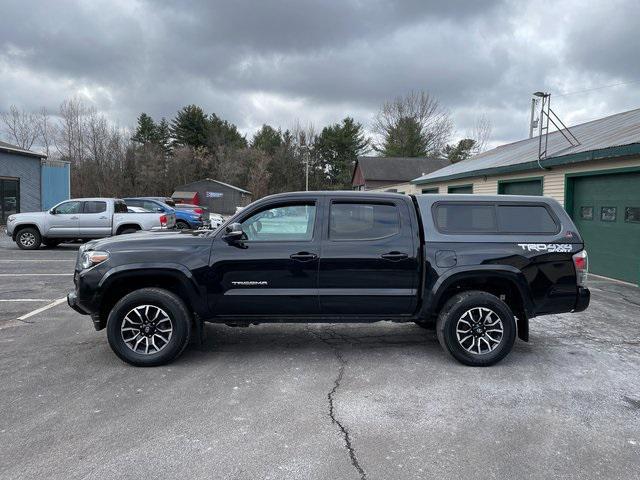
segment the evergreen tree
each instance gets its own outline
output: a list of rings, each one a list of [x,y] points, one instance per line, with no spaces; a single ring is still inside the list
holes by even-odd
[[[210,115],[207,120],[206,137],[205,144],[212,152],[216,150],[220,147],[227,147],[233,149],[247,148],[247,141],[240,133],[235,125],[227,121],[220,118],[214,113]]]
[[[253,136],[251,143],[251,147],[262,151],[272,156],[283,143],[283,137],[280,129],[276,130],[272,127],[265,124]]]
[[[423,134],[420,124],[413,117],[403,117],[394,125],[389,128],[383,142],[382,148],[376,148],[376,150],[389,157],[419,157],[426,156],[428,152],[429,138]]]
[[[193,104],[184,107],[177,113],[175,118],[171,122],[170,131],[176,145],[197,148],[206,146],[207,140],[208,120],[202,108]]]
[[[463,160],[467,159],[471,156],[476,145],[476,141],[469,138],[460,140],[456,145],[446,145],[442,151],[442,155],[450,161],[450,163],[456,163]]]
[[[342,122],[324,127],[314,145],[314,149],[321,160],[330,188],[348,188],[353,168],[358,156],[364,153],[369,149],[370,141],[364,134],[362,125],[356,122],[350,117],[346,117]]]
[[[156,140],[159,146],[162,148],[166,155],[171,154],[171,134],[169,124],[167,120],[163,117],[157,125],[156,130]]]
[[[137,120],[137,124],[136,131],[131,140],[142,144],[153,143],[157,142],[157,126],[154,121],[152,117],[143,112],[139,116]]]

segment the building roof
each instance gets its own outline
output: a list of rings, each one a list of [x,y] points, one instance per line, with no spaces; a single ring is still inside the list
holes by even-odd
[[[428,157],[376,157],[360,156],[357,160],[352,177],[352,181],[356,171],[359,166],[364,177],[365,181],[387,181],[395,183],[400,183],[409,181],[421,175],[427,174],[443,167],[449,164],[448,160],[444,159]]]
[[[504,145],[474,156],[468,159],[414,179],[411,183],[434,183],[442,181],[479,176],[486,176],[535,169],[599,159],[640,154],[640,109],[636,109],[569,127],[570,131],[576,136],[580,144],[573,147],[569,144],[560,131],[554,131],[548,135],[548,152],[546,158],[538,162],[539,136]]]
[[[195,183],[206,181],[213,182],[219,184],[246,194],[252,195],[252,193],[239,187],[209,178],[204,178],[206,179],[197,180],[175,188],[181,191],[189,191],[188,188]]]
[[[0,142],[0,151],[4,151],[10,153],[38,158],[47,158],[47,155],[45,154],[35,152],[1,141]]]

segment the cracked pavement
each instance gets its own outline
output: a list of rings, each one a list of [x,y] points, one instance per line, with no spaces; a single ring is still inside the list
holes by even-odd
[[[0,302],[0,479],[200,478],[217,479],[348,479],[569,478],[640,479],[640,289],[591,277],[592,305],[585,313],[541,317],[531,322],[531,343],[516,342],[513,353],[493,368],[475,369],[458,364],[440,349],[434,333],[410,324],[277,324],[238,328],[207,324],[204,346],[191,345],[178,361],[166,367],[138,369],[123,364],[108,348],[105,332],[95,332],[90,321],[62,304],[27,319],[31,323],[15,322],[17,317],[45,303]],[[6,239],[0,240],[0,273],[51,273],[71,271],[76,246],[22,253]],[[55,300],[71,289],[72,277],[1,277],[0,299],[25,298]],[[26,263],[10,261],[23,259],[38,260]]]

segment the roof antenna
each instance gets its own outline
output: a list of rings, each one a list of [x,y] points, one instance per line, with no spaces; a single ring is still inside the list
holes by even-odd
[[[545,169],[539,162],[547,158],[548,146],[549,122],[551,122],[572,147],[580,145],[579,141],[571,131],[551,108],[550,105],[551,94],[539,91],[532,94],[535,98],[532,99],[532,104],[530,130],[530,138],[532,138],[534,129],[538,128],[539,135],[538,164],[541,169]],[[537,102],[541,103],[539,118],[534,119],[534,112]]]

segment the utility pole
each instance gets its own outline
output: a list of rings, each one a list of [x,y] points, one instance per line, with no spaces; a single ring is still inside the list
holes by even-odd
[[[537,128],[538,120],[534,120],[535,114],[536,104],[537,102],[535,98],[532,98],[531,103],[530,127],[529,132],[529,138],[533,138],[533,135],[536,128]]]
[[[309,170],[310,154],[309,149],[307,146],[305,149],[305,179],[305,191],[309,191]]]

